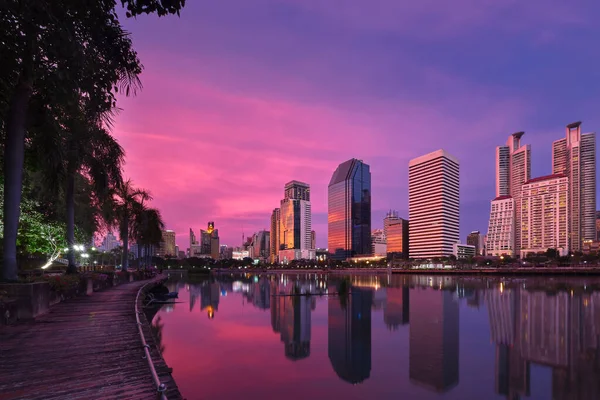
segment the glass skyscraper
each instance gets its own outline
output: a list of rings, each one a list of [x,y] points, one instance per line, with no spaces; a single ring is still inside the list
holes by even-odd
[[[328,250],[333,259],[341,260],[358,255],[366,255],[371,253],[371,180],[370,167],[360,160],[352,159],[339,165],[333,174],[328,187]]]

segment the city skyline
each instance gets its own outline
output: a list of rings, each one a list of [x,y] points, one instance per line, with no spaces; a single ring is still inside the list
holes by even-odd
[[[589,23],[595,10],[565,5],[541,12],[533,4],[511,4],[511,13],[495,13],[510,6],[461,2],[434,8],[383,1],[376,5],[349,1],[349,10],[338,17],[332,5],[260,0],[252,8],[232,0],[230,4],[188,4],[181,18],[125,20],[144,65],[144,89],[136,97],[120,99],[123,111],[115,120],[115,135],[127,151],[126,174],[137,184],[152,191],[169,229],[174,229],[181,249],[190,226],[196,229],[211,219],[219,226],[223,244],[237,245],[244,230],[246,235],[269,227],[269,216],[280,195],[280,183],[294,178],[310,184],[313,192],[313,228],[317,234],[317,247],[326,247],[326,187],[330,172],[341,161],[355,156],[370,164],[373,177],[373,228],[379,228],[386,211],[392,208],[407,216],[408,205],[407,160],[441,147],[461,160],[461,239],[473,230],[487,231],[490,199],[494,197],[494,149],[510,132],[527,131],[527,143],[536,149],[532,161],[532,177],[551,174],[551,151],[547,138],[560,138],[567,122],[582,120],[589,131],[596,131],[600,121],[594,110],[598,60],[586,54],[584,37],[591,37],[598,28]],[[414,23],[430,16],[440,22],[435,29],[422,30]],[[255,17],[238,24],[234,22],[247,12]],[[199,43],[194,37],[212,37],[212,41]],[[389,32],[389,40],[380,40]]]

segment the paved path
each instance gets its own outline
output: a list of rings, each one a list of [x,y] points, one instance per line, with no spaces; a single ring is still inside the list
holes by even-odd
[[[134,301],[138,290],[146,281],[125,284],[88,296],[73,299],[53,306],[48,314],[37,318],[34,322],[0,328],[0,400],[17,399],[156,399],[156,391],[147,361],[141,357],[144,353],[135,320]],[[177,390],[169,400],[181,398]],[[165,365],[161,362],[162,368],[158,375],[164,375]],[[152,351],[152,356],[155,361],[156,351]]]

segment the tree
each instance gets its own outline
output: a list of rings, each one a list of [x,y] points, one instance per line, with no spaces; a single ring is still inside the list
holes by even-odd
[[[153,246],[158,246],[162,240],[162,231],[164,228],[164,222],[159,210],[152,208],[148,208],[144,205],[140,203],[140,207],[135,212],[133,223],[133,237],[138,245],[138,259],[141,259],[141,249],[144,245],[147,261],[152,259],[147,257],[150,253],[150,248]]]
[[[139,214],[144,207],[144,203],[152,199],[151,195],[145,190],[135,188],[131,180],[127,180],[117,187],[114,191],[112,198],[112,205],[108,206],[107,212],[112,214],[112,218],[108,216],[107,220],[112,220],[118,226],[121,240],[123,244],[122,259],[122,267],[125,272],[128,267],[128,248],[130,239],[135,239],[136,234],[135,225],[136,220],[139,220]]]
[[[137,74],[123,75],[123,69],[110,65],[111,56],[120,50],[110,47],[115,36],[105,36],[106,31],[119,35],[118,40],[129,41],[120,28],[115,1],[58,0],[49,2],[40,0],[23,1],[17,0],[6,0],[0,10],[0,65],[0,110],[6,114],[5,122],[0,125],[4,132],[4,225],[2,279],[12,281],[17,279],[16,248],[22,187],[24,156],[29,107],[31,97],[43,92],[59,100],[48,104],[63,104],[71,99],[70,94],[75,93],[89,97],[100,108],[110,104],[114,108],[118,88],[113,84],[121,79],[136,78],[142,67],[138,64]],[[178,13],[185,4],[185,0],[121,0],[121,5],[128,7],[127,16],[134,16],[144,13],[156,13],[160,16]],[[127,54],[119,54],[119,58],[126,61],[126,70],[135,70],[137,55],[132,50]]]

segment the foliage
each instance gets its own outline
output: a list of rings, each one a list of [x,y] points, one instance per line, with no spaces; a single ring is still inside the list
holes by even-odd
[[[51,290],[61,295],[68,294],[77,289],[81,285],[82,279],[79,275],[44,275],[41,280],[48,282]]]

